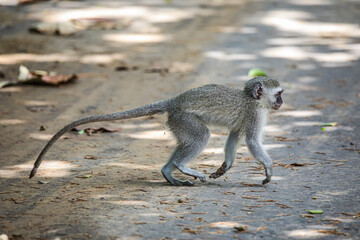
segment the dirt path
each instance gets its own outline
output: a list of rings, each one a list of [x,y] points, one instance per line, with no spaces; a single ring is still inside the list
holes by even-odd
[[[0,29],[0,71],[5,73],[5,79],[16,79],[19,63],[33,69],[48,69],[66,74],[77,73],[82,77],[76,82],[58,87],[34,86],[14,86],[0,90],[0,164],[1,232],[13,239],[154,239],[353,239],[359,238],[359,146],[359,53],[360,32],[358,19],[359,5],[355,2],[320,1],[274,1],[270,2],[206,1],[141,2],[134,3],[93,1],[80,2],[72,1],[45,2],[14,8],[0,8],[0,22],[4,22]],[[250,155],[244,145],[240,145],[236,162],[225,177],[203,183],[195,179],[195,187],[173,187],[167,184],[161,175],[160,169],[170,154],[174,143],[165,125],[166,115],[133,120],[88,125],[94,127],[107,127],[117,131],[110,133],[98,133],[90,136],[70,134],[51,148],[34,180],[26,178],[37,155],[48,139],[65,123],[85,115],[123,110],[172,96],[186,89],[208,83],[219,83],[240,87],[247,78],[247,70],[253,67],[260,67],[280,79],[285,90],[285,103],[280,111],[272,114],[266,129],[265,145],[275,162],[273,181],[265,187],[259,184],[263,178],[263,171]],[[78,8],[90,14],[104,13],[108,17],[117,17],[129,25],[121,29],[80,31],[71,37],[30,34],[27,30],[31,23],[40,18],[49,21],[66,18]],[[190,166],[206,173],[214,171],[223,161],[223,147],[227,132],[222,129],[212,128],[212,136],[208,149]],[[325,213],[318,215],[309,215],[307,209],[321,209]],[[338,126],[321,128],[320,123],[337,122]],[[245,231],[234,229],[240,226],[247,226]],[[114,71],[127,66],[132,70]],[[91,178],[81,178],[90,174]],[[39,130],[42,125],[46,131]]]

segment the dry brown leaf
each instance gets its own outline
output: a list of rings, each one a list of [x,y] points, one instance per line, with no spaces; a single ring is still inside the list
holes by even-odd
[[[140,221],[138,222],[133,222],[133,224],[138,225],[147,224],[147,222]]]
[[[247,226],[243,225],[245,226],[235,226],[234,229],[238,232],[244,232],[247,228]]]
[[[314,215],[310,214],[301,214],[300,217],[305,218],[314,218]]]
[[[276,136],[274,137],[275,141],[288,142],[297,141],[304,140],[301,138],[294,138],[292,139],[280,136]]]
[[[223,192],[223,194],[228,195],[233,194],[231,195],[236,195],[236,193],[228,191],[227,192]]]
[[[267,227],[259,227],[259,229],[258,227],[256,231],[261,231],[267,229]]]
[[[74,131],[78,133],[81,131],[85,132],[88,136],[89,136],[96,133],[109,132],[119,132],[120,130],[119,128],[101,127],[76,127],[71,130],[72,131]]]
[[[284,204],[278,203],[276,202],[275,204],[282,208],[293,208],[290,206],[288,206]]]
[[[191,229],[188,227],[184,227],[183,229],[182,227],[182,232],[184,232],[189,233],[194,235],[198,234],[198,231],[196,230]]]
[[[278,200],[259,200],[256,202],[276,202],[280,200]]]
[[[274,165],[277,166],[281,166],[285,168],[301,167],[304,166],[310,165],[314,165],[317,163],[292,163],[288,164],[282,163],[278,163]]]
[[[337,219],[329,219],[323,218],[325,219],[320,220],[326,222],[333,224],[338,224],[342,222],[341,220]]]
[[[198,222],[206,222],[203,218],[199,217],[194,219],[193,220],[193,221]]]
[[[259,199],[260,196],[247,196],[243,195],[242,198],[255,200]]]
[[[341,232],[335,229],[329,230],[330,229],[325,229],[323,230],[318,230],[318,232],[329,235],[341,235],[346,236],[346,237],[350,235],[351,234]]]

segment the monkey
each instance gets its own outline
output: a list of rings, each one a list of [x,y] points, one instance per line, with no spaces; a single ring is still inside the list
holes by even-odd
[[[177,186],[183,185],[192,186],[194,182],[187,180],[181,180],[172,176],[172,172],[176,169],[205,183],[206,178],[204,174],[185,166],[190,161],[198,157],[207,145],[210,137],[210,132],[207,126],[214,125],[226,127],[229,131],[225,146],[225,160],[217,170],[208,176],[215,179],[223,175],[232,167],[236,154],[239,141],[245,136],[246,144],[250,152],[264,168],[266,177],[261,184],[268,184],[271,180],[272,172],[272,160],[262,145],[263,129],[266,123],[269,110],[278,110],[283,103],[281,95],[283,91],[277,79],[269,77],[256,77],[246,82],[243,89],[214,84],[206,85],[186,91],[177,96],[125,111],[108,114],[102,114],[85,117],[72,122],[64,127],[53,136],[45,146],[39,155],[30,174],[29,178],[33,177],[41,163],[44,156],[57,139],[75,127],[86,123],[127,119],[150,115],[168,113],[168,119],[167,123],[177,142],[175,149],[167,162],[161,170],[162,175],[171,184]]]

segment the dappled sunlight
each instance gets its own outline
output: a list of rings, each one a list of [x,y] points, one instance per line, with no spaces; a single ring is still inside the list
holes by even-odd
[[[38,140],[46,141],[50,140],[53,136],[53,134],[49,134],[35,133],[31,133],[29,134],[30,138]]]
[[[73,19],[90,18],[101,18],[128,19],[132,20],[140,18],[149,22],[156,23],[172,22],[179,21],[184,19],[191,18],[198,14],[203,15],[210,15],[214,13],[209,10],[204,9],[188,8],[185,10],[181,9],[169,8],[156,8],[141,6],[134,6],[112,7],[85,7],[77,6],[81,9],[59,9],[57,8],[49,9],[43,14],[34,14],[30,15],[32,18],[50,22],[62,22],[69,21]]]
[[[290,237],[302,239],[301,238],[307,239],[310,238],[316,238],[325,236],[325,234],[318,231],[319,230],[309,229],[298,229],[296,230],[288,231],[287,234]]]
[[[321,237],[323,237],[335,234],[344,236],[345,237],[349,235],[338,230],[339,229],[334,226],[330,225],[311,225],[306,228],[300,229],[296,229],[289,231],[285,231],[285,234],[290,237],[298,239],[313,239]],[[341,218],[341,221],[343,221],[343,218]]]
[[[171,36],[167,35],[159,34],[133,34],[120,33],[116,34],[104,34],[103,39],[107,41],[111,41],[123,43],[129,43],[133,44],[142,43],[156,43],[171,40]]]
[[[274,10],[269,12],[262,20],[263,24],[275,27],[280,30],[289,32],[300,33],[304,35],[310,36],[321,37],[331,36],[342,37],[360,37],[360,27],[356,24],[334,23],[317,22],[313,21],[306,22],[306,20],[310,20],[313,18],[311,14],[306,12],[298,11],[293,11],[285,9],[283,10]]]
[[[208,148],[204,149],[203,153],[212,154],[220,154],[224,153],[224,149],[222,148]]]
[[[12,54],[0,54],[0,64],[8,65],[17,64],[24,62],[75,62],[77,61],[82,63],[91,64],[95,64],[104,63],[102,64],[110,63],[114,61],[124,59],[124,55],[119,53],[103,54],[92,54],[78,55],[70,53],[63,53],[43,54],[21,53],[14,53]]]
[[[9,87],[0,89],[0,93],[1,92],[16,93],[23,92],[23,89],[21,87],[11,86]]]
[[[139,124],[123,123],[119,123],[118,126],[122,129],[134,129],[145,128],[143,129],[150,128],[155,128],[160,127],[163,125],[159,123],[143,123]]]
[[[169,131],[161,130],[155,130],[151,131],[145,131],[134,133],[123,133],[123,135],[136,139],[145,139],[164,140],[172,140],[172,137]]]
[[[293,120],[292,125],[297,126],[305,127],[314,126],[319,126],[324,123],[320,122],[314,121],[294,121]]]
[[[87,64],[104,64],[111,63],[117,60],[122,60],[126,57],[122,54],[118,53],[114,53],[110,54],[91,54],[80,56],[78,57],[79,61],[79,62]]]
[[[12,54],[1,54],[0,57],[0,64],[8,65],[21,63],[22,62],[55,62],[55,61],[59,62],[63,62],[74,61],[78,60],[74,55],[68,54],[59,53],[47,54],[42,54],[22,53],[14,53]]]
[[[119,162],[115,162],[117,163],[109,163],[103,164],[109,166],[114,166],[121,167],[129,169],[148,170],[156,170],[160,168],[163,164],[155,164],[147,165],[131,163],[127,162],[123,163]]]
[[[37,176],[40,177],[61,177],[68,176],[70,173],[70,169],[78,166],[73,165],[70,163],[63,161],[47,161],[43,163],[42,164],[38,171]],[[0,178],[28,178],[31,169],[32,169],[34,161],[28,161],[27,163],[19,164],[11,166],[7,166],[1,167],[0,172]]]
[[[281,127],[277,125],[271,125],[269,124],[264,127],[265,132],[278,133],[282,131]]]
[[[26,122],[25,120],[17,119],[0,119],[0,125],[14,125],[25,124]]]
[[[316,116],[321,116],[322,114],[322,112],[317,110],[298,110],[294,111],[285,111],[273,113],[274,116],[283,116],[299,118],[309,117]]]
[[[26,100],[22,102],[27,106],[45,106],[52,105],[55,103],[50,101],[46,101],[30,100]]]
[[[263,176],[255,176],[250,174],[249,177],[250,178],[253,180],[259,181],[263,180],[265,175]],[[286,180],[286,178],[281,176],[272,176],[271,179],[273,181],[279,181]],[[262,174],[260,171],[259,174]]]
[[[288,146],[285,144],[264,144],[264,148],[267,150],[269,150],[281,148],[285,148]]]
[[[220,60],[226,61],[243,60],[255,60],[256,58],[256,56],[252,54],[233,53],[228,53],[221,51],[208,51],[210,52],[206,52],[205,55],[206,57],[215,59]]]
[[[268,48],[262,51],[261,54],[262,56],[270,58],[281,58],[295,60],[306,60],[309,56],[302,48],[298,47],[282,46],[284,47],[278,47]]]

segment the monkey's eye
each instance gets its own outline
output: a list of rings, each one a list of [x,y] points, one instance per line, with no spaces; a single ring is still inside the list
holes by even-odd
[[[279,93],[276,93],[275,96],[275,98],[278,98],[279,97]]]

